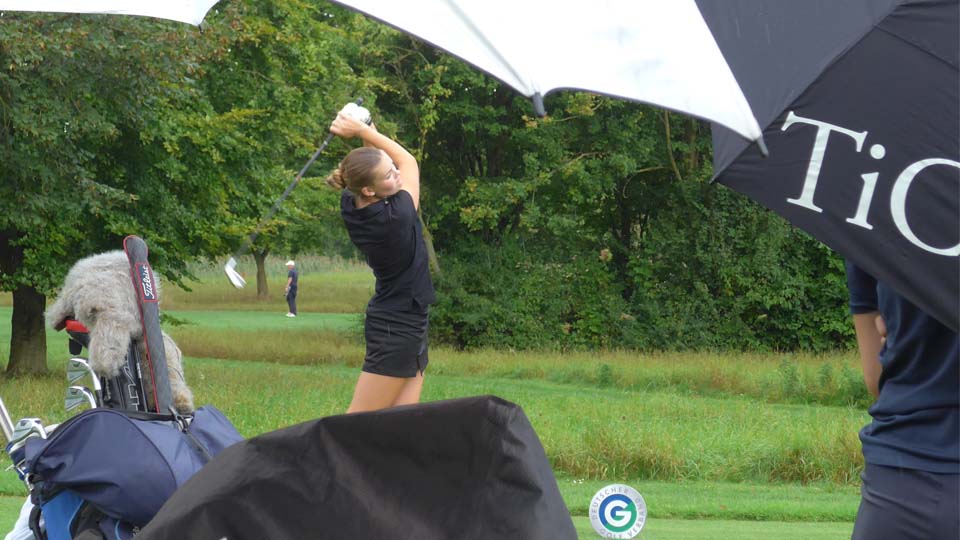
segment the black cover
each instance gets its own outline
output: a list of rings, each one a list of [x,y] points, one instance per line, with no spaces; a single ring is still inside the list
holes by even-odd
[[[540,442],[520,407],[495,397],[485,396],[401,407],[375,412],[327,417],[271,432],[229,447],[181,487],[140,534],[138,540],[186,538],[197,539],[305,540],[349,539],[486,540],[490,539],[545,540],[575,539],[577,535]]]
[[[148,249],[143,240],[132,235],[125,238],[123,244],[131,266],[131,278],[141,312],[141,318],[147,361],[147,371],[144,375],[143,386],[146,394],[148,411],[165,414],[172,411],[172,391],[167,370],[165,353],[159,318],[159,293],[153,273],[148,260]]]
[[[960,314],[960,77],[957,72],[960,44],[957,0],[696,0],[706,20],[763,129],[770,156],[764,159],[756,148],[724,127],[713,124],[715,170],[719,181],[747,195],[780,214],[895,289],[925,311],[956,331]]]

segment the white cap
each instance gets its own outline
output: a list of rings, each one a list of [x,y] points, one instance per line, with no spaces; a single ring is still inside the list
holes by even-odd
[[[296,263],[292,260],[288,260],[285,264],[287,266],[294,266],[295,264]]]

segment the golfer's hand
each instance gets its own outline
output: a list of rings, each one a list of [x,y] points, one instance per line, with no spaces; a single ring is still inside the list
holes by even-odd
[[[349,116],[340,113],[330,126],[330,132],[338,136],[345,138],[352,138],[360,135],[363,130],[371,127]]]
[[[880,343],[882,347],[884,345],[887,337],[887,331],[885,323],[882,316],[878,315],[875,319],[875,323],[877,331],[880,337]]]

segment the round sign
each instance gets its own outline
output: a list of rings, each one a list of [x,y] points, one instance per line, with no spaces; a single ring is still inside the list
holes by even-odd
[[[613,484],[604,487],[597,492],[592,499],[589,509],[590,520],[594,530],[604,538],[623,539],[632,539],[639,535],[645,523],[647,511],[645,502],[640,494],[630,486],[619,484]]]

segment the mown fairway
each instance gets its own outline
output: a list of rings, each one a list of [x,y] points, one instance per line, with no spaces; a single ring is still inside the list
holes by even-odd
[[[716,538],[848,539],[858,502],[857,475],[862,462],[856,433],[867,417],[856,387],[855,357],[847,352],[828,356],[610,352],[575,354],[486,351],[461,352],[433,346],[424,397],[427,401],[492,393],[521,405],[542,440],[581,538],[596,538],[586,515],[591,496],[607,483],[627,483],[644,495],[650,515],[642,537],[656,540]],[[213,267],[199,273],[203,281],[190,293],[168,286],[163,304],[177,325],[166,326],[188,357],[186,372],[199,404],[212,403],[225,412],[246,437],[303,421],[342,412],[347,406],[363,355],[359,316],[372,286],[368,273],[353,266],[326,267],[319,265],[301,278],[302,317],[286,319],[280,271],[273,268],[271,298],[236,301],[231,295],[250,295],[250,289],[234,293]],[[14,417],[40,416],[46,424],[63,420],[65,336],[48,334],[50,377],[0,382],[0,393]],[[0,531],[10,530],[25,491],[11,471],[0,478]],[[0,307],[0,357],[8,354],[10,307]],[[0,305],[10,305],[8,296],[0,298]]]

